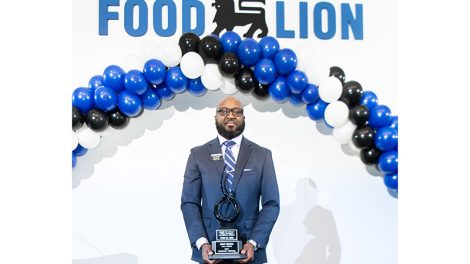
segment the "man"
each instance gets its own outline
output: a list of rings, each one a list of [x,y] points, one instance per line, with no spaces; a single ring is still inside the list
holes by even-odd
[[[247,258],[239,261],[241,263],[247,263],[258,264],[267,262],[265,249],[269,239],[270,234],[279,214],[279,193],[271,151],[248,140],[242,134],[245,127],[245,119],[241,102],[231,96],[222,100],[216,109],[215,122],[219,136],[203,145],[191,149],[185,172],[181,201],[181,207],[192,250],[192,260],[202,263],[214,264],[218,263],[222,264],[234,263],[230,261],[209,260],[208,256],[213,254],[211,246],[211,241],[215,240],[216,229],[220,226],[214,215],[214,207],[216,203],[223,195],[221,189],[221,178],[225,170],[227,177],[227,185],[229,190],[235,193],[235,198],[240,202],[240,212],[234,223],[239,232],[239,240],[243,241],[242,254],[246,254]],[[260,198],[262,207],[260,211]],[[231,169],[233,163],[234,170]]]

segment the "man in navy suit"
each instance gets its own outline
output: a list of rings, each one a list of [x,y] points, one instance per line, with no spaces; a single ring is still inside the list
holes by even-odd
[[[245,125],[245,118],[241,102],[231,96],[222,100],[216,109],[215,122],[218,133],[218,137],[200,146],[191,149],[185,172],[181,200],[181,207],[192,250],[192,260],[200,263],[219,264],[233,263],[233,261],[208,260],[208,256],[213,254],[211,246],[211,241],[215,240],[216,229],[219,229],[219,224],[214,214],[214,206],[223,195],[220,187],[222,174],[226,168],[224,161],[227,150],[235,160],[235,166],[231,183],[231,188],[240,204],[240,212],[234,223],[239,233],[239,240],[243,241],[242,254],[246,254],[247,258],[238,262],[258,264],[267,262],[266,249],[270,234],[279,214],[279,193],[271,151],[248,140],[242,135]],[[225,141],[232,141],[227,147]]]

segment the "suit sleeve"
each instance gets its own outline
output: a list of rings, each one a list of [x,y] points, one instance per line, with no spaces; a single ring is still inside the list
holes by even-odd
[[[280,209],[280,203],[278,186],[271,152],[268,150],[266,154],[261,177],[261,199],[262,209],[261,209],[251,234],[250,239],[254,240],[260,247],[265,248],[274,225],[278,217]]]
[[[207,237],[201,215],[201,175],[195,159],[194,151],[192,149],[187,162],[185,172],[181,200],[181,208],[186,228],[189,238],[191,247],[194,247],[196,240],[202,237]]]

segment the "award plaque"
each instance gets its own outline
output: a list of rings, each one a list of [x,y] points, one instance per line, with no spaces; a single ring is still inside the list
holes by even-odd
[[[217,259],[227,259],[234,260],[247,258],[244,254],[239,253],[242,248],[242,241],[238,240],[238,229],[217,229],[216,232],[216,240],[212,242],[212,249],[215,253],[208,258],[212,260]]]
[[[227,176],[224,172],[221,182],[221,188],[223,195],[216,204],[214,208],[214,214],[220,225],[220,228],[216,230],[216,237],[215,241],[212,241],[212,249],[215,253],[213,255],[209,255],[209,260],[234,260],[245,259],[246,255],[240,253],[242,246],[242,241],[238,240],[238,230],[234,227],[233,223],[240,213],[240,204],[235,198],[235,193],[228,191],[225,185]],[[228,208],[223,204],[227,204],[233,208],[233,211],[228,216],[222,213],[221,207]]]

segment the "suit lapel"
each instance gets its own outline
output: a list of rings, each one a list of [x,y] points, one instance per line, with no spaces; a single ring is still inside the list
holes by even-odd
[[[237,190],[236,189],[241,177],[241,175],[248,159],[252,151],[252,146],[251,142],[242,137],[242,139],[238,156],[237,161],[235,166],[234,185],[234,190]]]
[[[215,139],[209,142],[207,147],[209,154],[209,155],[216,154],[222,154],[222,152],[218,138],[215,138]],[[214,160],[211,158],[210,157],[211,162],[216,168],[218,172],[218,175],[222,175],[224,167],[224,163],[223,156],[221,156],[219,160]]]

